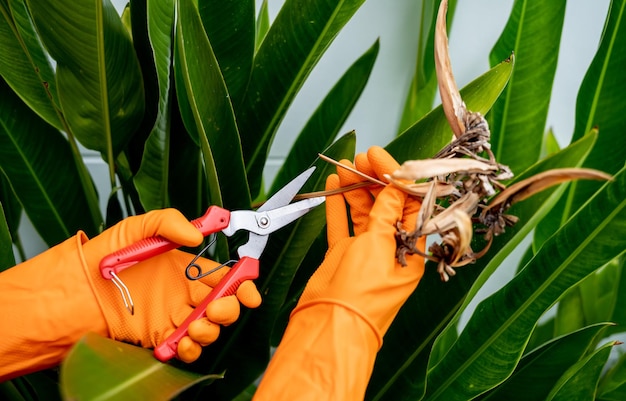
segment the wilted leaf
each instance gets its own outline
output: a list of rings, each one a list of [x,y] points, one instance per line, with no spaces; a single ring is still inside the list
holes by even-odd
[[[435,42],[435,61],[440,94],[445,115],[456,137],[460,137],[465,131],[465,118],[466,108],[456,84],[450,63],[446,23],[446,16],[448,5],[448,0],[442,0],[440,4],[436,23]]]

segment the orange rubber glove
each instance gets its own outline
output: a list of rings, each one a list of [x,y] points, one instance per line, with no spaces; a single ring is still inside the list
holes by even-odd
[[[292,314],[284,336],[266,371],[255,396],[254,400],[362,400],[373,368],[376,354],[382,344],[382,338],[402,305],[417,286],[424,272],[424,259],[418,255],[411,255],[407,258],[408,266],[402,268],[396,258],[396,223],[400,221],[405,229],[414,229],[420,203],[393,186],[382,188],[362,189],[327,197],[326,204],[329,249],[324,261],[308,282],[304,292]],[[367,155],[358,154],[355,163],[358,170],[382,180],[385,173],[390,173],[399,167],[393,158],[379,146],[368,149]],[[327,181],[327,190],[342,187],[363,180],[352,173],[338,168],[338,175],[330,175]],[[348,202],[354,235],[350,236],[345,202]],[[421,239],[421,248],[425,246],[425,239]]]
[[[0,339],[0,381],[58,365],[74,343],[88,332],[94,332],[114,339],[152,348],[165,339],[186,317],[228,270],[224,268],[200,280],[190,281],[185,276],[185,268],[194,256],[178,250],[168,252],[132,266],[118,275],[131,292],[136,311],[132,316],[125,307],[119,291],[111,281],[103,279],[99,271],[99,263],[104,256],[147,237],[159,235],[184,246],[198,246],[202,240],[202,234],[175,209],[166,209],[128,218],[89,241],[82,232],[45,252],[0,274]],[[207,306],[207,318],[196,321],[189,328],[189,336],[179,341],[178,358],[189,363],[199,357],[201,346],[217,340],[221,325],[231,324],[238,318],[240,310],[239,302],[248,307],[257,307],[262,300],[252,281],[241,284],[236,296],[220,298]],[[216,266],[216,262],[201,258],[197,261],[205,272]]]

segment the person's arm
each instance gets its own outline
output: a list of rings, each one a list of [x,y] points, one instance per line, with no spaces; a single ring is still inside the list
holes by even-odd
[[[396,188],[388,186],[379,193],[362,190],[326,198],[329,250],[324,261],[312,277],[291,317],[284,335],[255,394],[254,400],[362,400],[374,365],[376,354],[382,344],[382,338],[404,302],[415,289],[424,272],[424,259],[418,255],[408,255],[406,267],[402,267],[396,258],[396,223],[401,222],[406,230],[414,227],[420,204]],[[397,163],[381,148],[371,148],[366,158],[360,154],[355,162],[360,171],[381,178],[397,168]],[[339,176],[330,176],[327,182],[328,189],[346,186],[359,179],[338,169]],[[350,237],[345,206],[345,202],[349,203],[355,237]],[[424,238],[418,246],[424,247]]]
[[[56,246],[53,251],[45,252],[23,263],[0,274],[0,360],[0,381],[58,365],[71,346],[87,332],[92,331],[104,336],[108,336],[108,328],[93,291],[86,278],[84,271],[72,266],[82,266],[78,249],[86,239],[82,233]]]
[[[99,271],[99,262],[104,256],[145,238],[160,235],[182,245],[195,246],[202,242],[202,234],[175,209],[166,209],[128,218],[90,240],[81,233],[31,259],[0,273],[0,367],[0,381],[58,365],[75,342],[88,332],[94,332],[114,339],[152,348],[164,340],[204,298],[229,269],[222,269],[200,280],[192,281],[186,279],[184,269],[194,256],[177,250],[168,252],[133,266],[119,275],[131,292],[135,306],[133,316],[128,312],[116,287],[111,281],[102,278]],[[207,318],[196,321],[189,328],[189,335],[179,341],[178,356],[181,360],[190,362],[198,358],[202,347],[216,340],[222,325],[234,322],[239,317],[239,301],[250,308],[260,305],[260,295],[251,281],[241,284],[236,296],[225,297],[211,303],[207,308]],[[206,272],[218,264],[202,257],[199,261]]]

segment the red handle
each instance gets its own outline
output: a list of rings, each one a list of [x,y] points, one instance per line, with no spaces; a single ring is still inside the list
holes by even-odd
[[[144,239],[106,256],[101,260],[100,265],[101,275],[106,279],[112,279],[112,272],[116,274],[125,269],[139,262],[181,246],[161,236],[155,236]],[[230,220],[230,211],[217,206],[210,206],[202,217],[196,219],[190,222],[199,229],[204,236],[220,231],[228,227]]]
[[[179,341],[188,334],[188,327],[191,322],[206,316],[206,307],[212,301],[219,298],[235,294],[239,286],[243,281],[255,279],[259,276],[259,260],[245,256],[240,259],[222,279],[219,283],[185,320],[165,341],[157,346],[154,351],[155,357],[164,363],[177,355],[177,349]]]

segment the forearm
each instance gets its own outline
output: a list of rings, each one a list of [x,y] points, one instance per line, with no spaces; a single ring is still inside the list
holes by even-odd
[[[380,345],[380,338],[370,324],[355,312],[339,305],[327,303],[317,303],[299,311],[293,315],[283,338],[266,371],[254,398],[255,401],[270,400],[362,400],[372,371],[376,355]]]
[[[85,275],[79,255],[78,249],[81,243],[86,240],[83,235],[77,235],[31,259],[0,274],[0,361],[0,381],[59,365],[73,344],[87,332],[92,331],[104,336],[108,335],[106,323]]]

